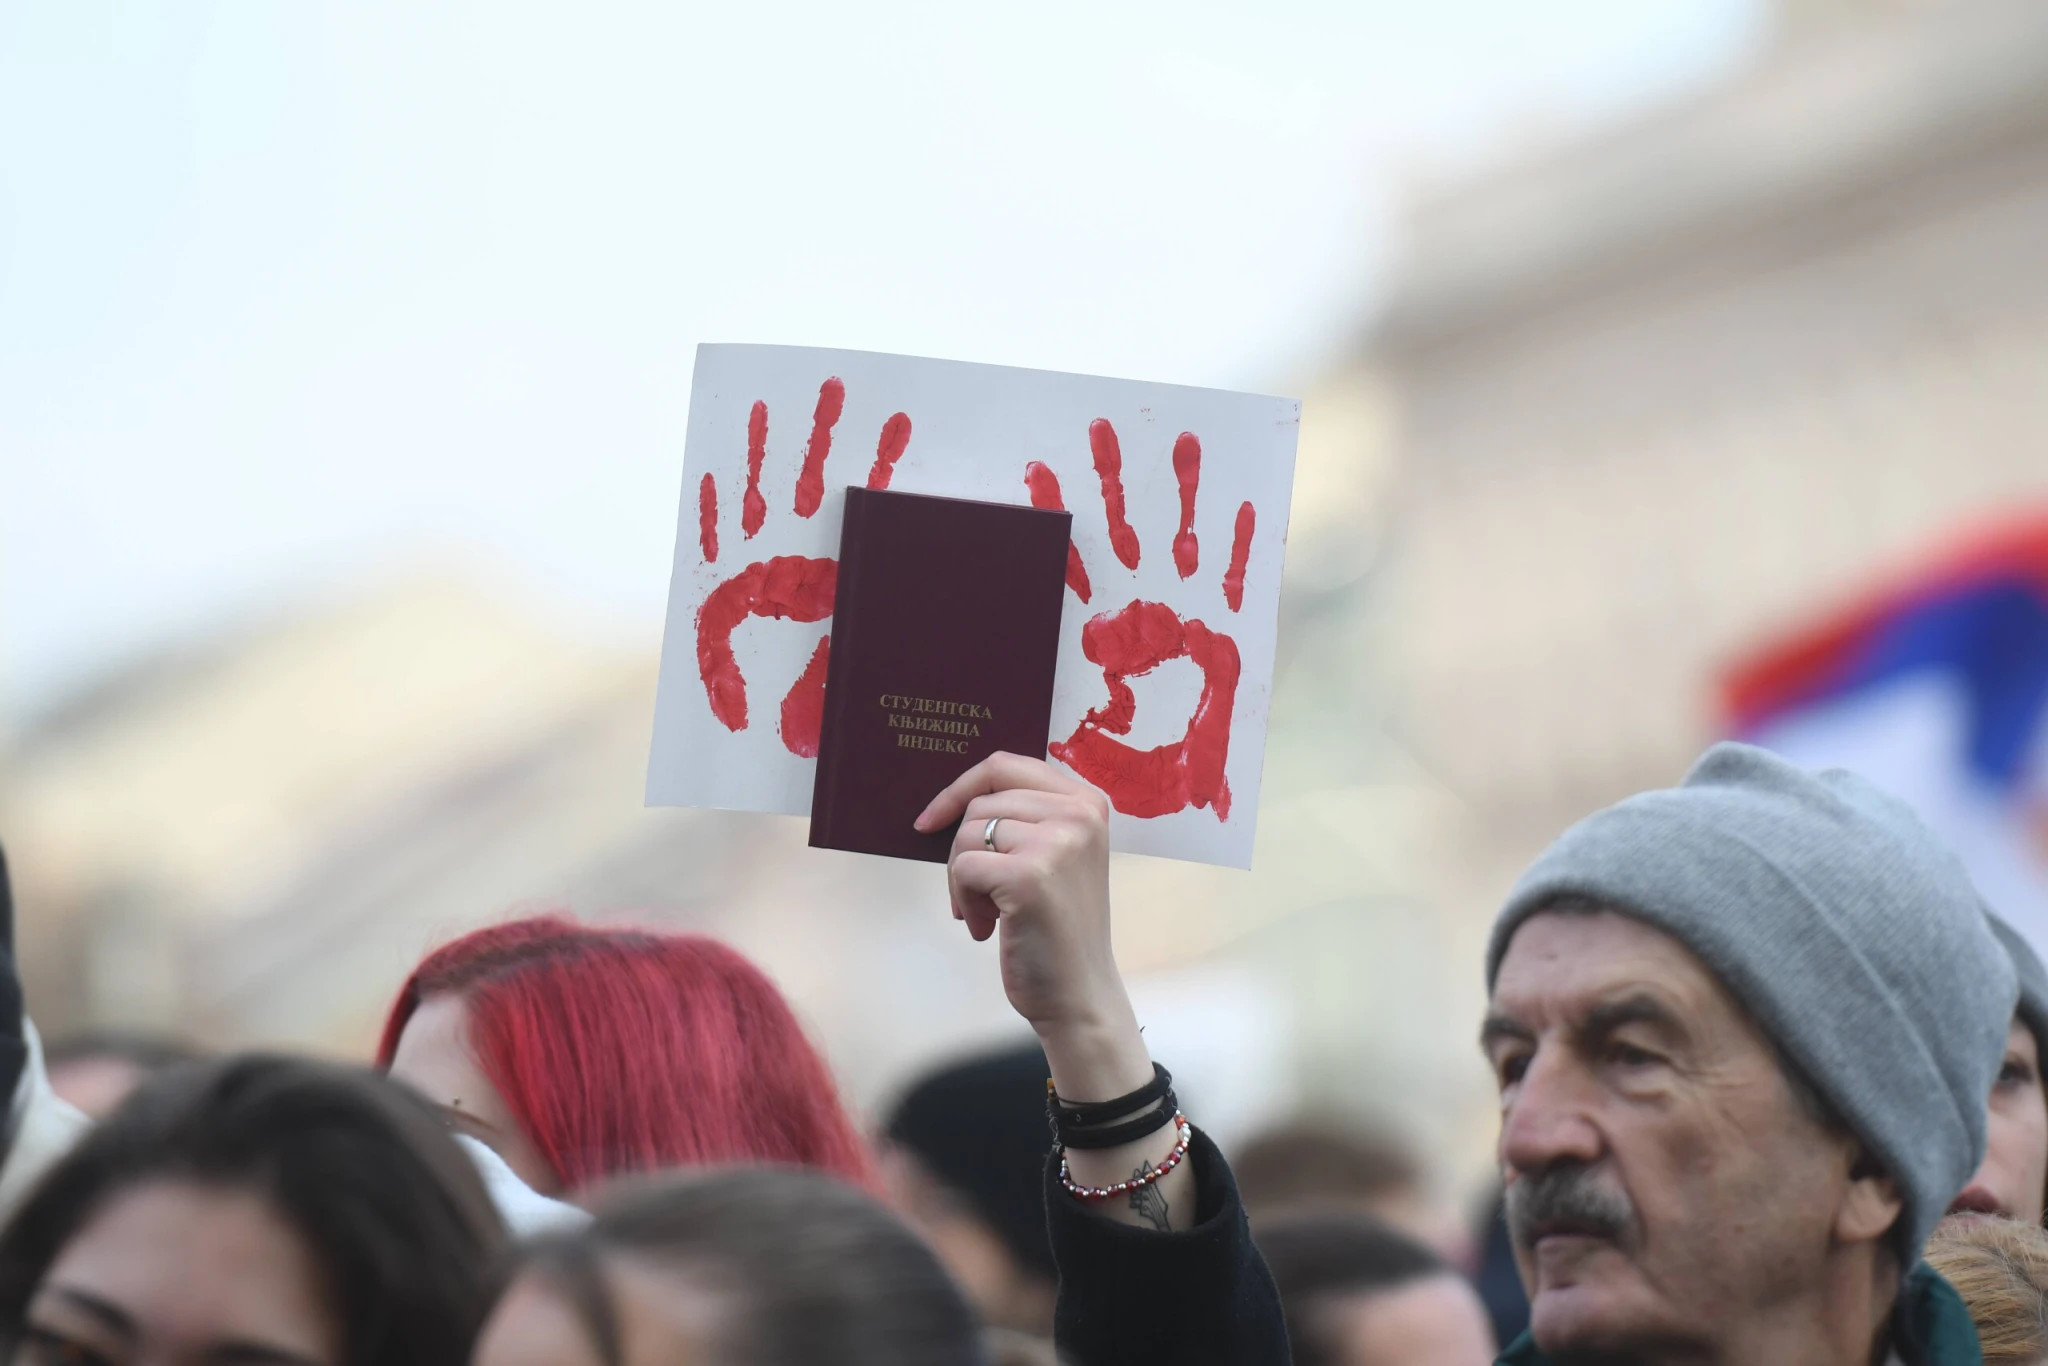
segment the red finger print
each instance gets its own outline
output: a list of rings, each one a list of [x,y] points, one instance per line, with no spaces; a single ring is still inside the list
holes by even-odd
[[[905,451],[911,434],[911,422],[906,413],[898,412],[885,421],[878,444],[876,460],[867,477],[866,488],[874,490],[886,490],[890,484],[894,467]]]
[[[1234,708],[1234,698],[1242,664],[1233,638],[1211,630],[1201,621],[1189,621],[1186,626],[1189,656],[1202,673],[1205,683],[1180,756],[1190,802],[1197,807],[1212,808],[1219,820],[1229,818],[1231,797],[1225,770]]]
[[[1173,545],[1173,554],[1177,570],[1182,580],[1191,577],[1198,567],[1198,541],[1193,529],[1197,489],[1200,473],[1201,449],[1199,440],[1192,432],[1183,432],[1177,439],[1172,452],[1172,462],[1179,489],[1180,523]]]
[[[699,502],[699,516],[700,546],[703,559],[708,563],[716,560],[718,553],[717,526],[717,500],[714,476],[707,472],[700,483]]]
[[[1195,807],[1210,810],[1218,821],[1228,821],[1232,803],[1227,767],[1241,661],[1234,639],[1164,603],[1135,600],[1085,621],[1081,629],[1083,655],[1102,669],[1107,698],[1084,714],[1070,735],[1047,746],[1049,755],[1100,790],[1119,814],[1150,821]],[[1131,681],[1174,659],[1188,659],[1201,672],[1201,691],[1180,740],[1142,750],[1116,737],[1130,735],[1140,703]],[[1112,548],[1125,567],[1136,571],[1141,558],[1137,534],[1128,522],[1119,437],[1108,419],[1096,419],[1089,427],[1091,455],[1101,486]],[[1203,451],[1198,435],[1183,431],[1171,446],[1171,463],[1179,495],[1179,519],[1172,546],[1175,567],[1181,580],[1191,579],[1200,566],[1200,547],[1195,528]],[[1240,611],[1256,514],[1248,501],[1237,509],[1229,566],[1221,584],[1227,610]],[[1047,465],[1031,461],[1024,472],[1034,507],[1064,508],[1058,477]],[[1068,582],[1086,603],[1088,578],[1077,549],[1069,542]],[[1142,487],[1158,487],[1149,473]]]
[[[1089,435],[1095,468],[1100,480],[1112,547],[1118,559],[1129,569],[1137,569],[1140,553],[1138,537],[1127,519],[1124,488],[1121,476],[1122,460],[1119,442],[1113,427],[1107,419],[1096,419],[1090,424]]]
[[[1048,510],[1065,510],[1060,487],[1055,473],[1042,462],[1033,461],[1026,466],[1025,481],[1033,507]],[[1078,549],[1070,539],[1065,581],[1083,604],[1088,604],[1091,594],[1090,583]]]
[[[816,513],[821,503],[824,489],[823,470],[831,449],[833,429],[842,414],[846,388],[839,378],[831,377],[821,385],[811,433],[795,488],[794,511],[798,516],[808,518]]]
[[[1251,502],[1245,501],[1236,514],[1233,544],[1230,560],[1222,585],[1227,605],[1234,613],[1242,608],[1245,575],[1255,523],[1255,511]]]
[[[714,716],[732,732],[748,726],[746,686],[732,647],[731,637],[741,622],[753,616],[785,618],[803,622],[819,621],[831,615],[836,586],[836,560],[783,556],[751,564],[712,590],[696,613],[699,672]]]
[[[753,404],[748,421],[747,480],[742,502],[742,528],[744,537],[750,539],[762,528],[766,514],[766,505],[758,487],[766,454],[767,408],[764,401],[757,401]]]
[[[786,748],[801,757],[815,758],[819,752],[826,677],[829,660],[830,636],[820,640],[806,668],[789,690],[781,704],[779,732]]]

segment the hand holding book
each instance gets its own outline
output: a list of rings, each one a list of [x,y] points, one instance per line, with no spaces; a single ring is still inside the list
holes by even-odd
[[[1096,789],[1059,773],[1044,761],[998,752],[969,769],[934,798],[915,822],[918,832],[937,831],[959,821],[947,867],[953,912],[978,942],[998,933],[1002,980],[1009,1002],[1037,1031],[1061,1098],[1076,1103],[1104,1102],[1135,1091],[1153,1078],[1152,1064],[1113,954],[1108,886],[1108,802]],[[1067,1153],[1071,1174],[1083,1185],[1108,1186],[1161,1159],[1172,1139],[1163,1133],[1118,1148]],[[1163,1205],[1110,1204],[1106,1211],[1121,1221],[1158,1227],[1161,1209],[1184,1210],[1192,1221],[1194,1176],[1184,1163],[1156,1185]],[[989,821],[996,820],[993,851],[986,844]]]

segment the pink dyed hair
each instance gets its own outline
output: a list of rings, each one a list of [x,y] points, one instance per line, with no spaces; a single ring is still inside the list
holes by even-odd
[[[425,998],[450,992],[464,998],[478,1064],[567,1191],[628,1172],[724,1163],[778,1163],[814,1167],[870,1189],[875,1184],[868,1150],[841,1105],[832,1076],[773,982],[735,950],[707,937],[587,926],[561,915],[544,915],[477,930],[433,951],[411,974],[393,1003],[378,1050],[379,1065],[388,1069],[408,1020]]]

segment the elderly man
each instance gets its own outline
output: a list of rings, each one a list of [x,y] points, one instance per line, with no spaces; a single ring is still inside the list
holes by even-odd
[[[1976,1366],[1976,1330],[1955,1291],[1918,1261],[1922,1242],[1984,1157],[1987,1097],[1999,1070],[2018,986],[1963,871],[1904,807],[1845,773],[1810,775],[1757,749],[1725,744],[1708,752],[1679,788],[1642,794],[1580,822],[1537,860],[1502,909],[1487,956],[1492,1001],[1482,1036],[1502,1093],[1501,1157],[1518,1260],[1531,1293],[1533,1328],[1501,1358],[1509,1366]],[[1280,1366],[1290,1358],[1279,1301],[1220,1153],[1185,1125],[1165,1159],[1152,1067],[1110,947],[1106,802],[1042,762],[998,754],[958,778],[919,818],[920,830],[958,824],[948,882],[954,911],[978,940],[1000,934],[1004,990],[1044,1044],[1057,1095],[1109,1128],[1097,1143],[1063,1143],[1047,1176],[1048,1218],[1060,1274],[1061,1344],[1088,1366]]]
[[[2048,1096],[2042,1080],[2043,1041],[2048,1039],[2048,972],[2032,948],[2007,923],[1991,915],[1989,925],[2008,955],[2019,979],[2019,1005],[2010,1024],[2003,1062],[1989,1101],[1987,1148],[1982,1164],[1952,1206],[1951,1213],[1993,1215],[2040,1225],[2048,1198]]]
[[[1536,860],[1499,915],[1488,952],[1490,1006],[1482,1037],[1500,1089],[1509,1220],[1532,1306],[1532,1331],[1505,1353],[1504,1363],[1691,1362],[1746,1366],[1941,1366],[1978,1360],[1974,1331],[1955,1292],[1917,1261],[1921,1244],[1984,1156],[1987,1096],[1999,1069],[2017,986],[1961,867],[1902,806],[1846,773],[1810,774],[1755,748],[1721,744],[1677,788],[1641,794],[1580,822]]]

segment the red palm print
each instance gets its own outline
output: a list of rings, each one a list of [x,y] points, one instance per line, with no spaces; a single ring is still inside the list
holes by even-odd
[[[750,726],[747,687],[731,644],[734,630],[749,617],[773,617],[808,623],[824,620],[832,614],[838,562],[828,558],[778,556],[750,563],[715,586],[697,610],[697,662],[712,713],[735,733]],[[798,518],[814,517],[823,502],[825,466],[845,401],[845,385],[835,376],[822,383],[796,481],[792,511]],[[778,731],[785,748],[802,757],[817,756],[830,640],[827,634],[781,702]],[[767,453],[769,413],[765,402],[756,401],[749,414],[746,485],[741,501],[740,530],[750,540],[766,525],[767,506],[759,485]],[[911,419],[900,411],[884,421],[866,486],[886,489],[911,436]],[[700,548],[704,563],[715,564],[720,557],[718,492],[713,474],[705,473],[698,488]]]
[[[1109,694],[1107,705],[1090,710],[1069,737],[1050,744],[1049,754],[1101,789],[1120,813],[1143,818],[1165,816],[1192,806],[1213,810],[1219,821],[1228,819],[1231,795],[1225,772],[1240,659],[1234,639],[1161,603],[1133,600],[1120,608],[1098,614],[1082,626],[1084,655],[1103,670]],[[1112,737],[1130,733],[1137,702],[1128,681],[1183,656],[1201,671],[1203,687],[1182,739],[1142,751]],[[1089,442],[1113,552],[1126,569],[1137,569],[1143,550],[1126,512],[1121,446],[1111,422],[1099,418],[1090,425]],[[1199,571],[1200,545],[1194,529],[1201,460],[1200,438],[1184,431],[1173,444],[1172,463],[1179,491],[1179,523],[1171,548],[1178,577],[1187,580]],[[1220,582],[1225,605],[1232,614],[1241,610],[1246,569],[1257,516],[1251,502],[1243,502],[1236,511],[1230,559]],[[1034,506],[1064,508],[1057,476],[1043,463],[1031,462],[1024,479]],[[1092,600],[1092,584],[1077,547],[1070,545],[1066,583],[1084,605]]]

